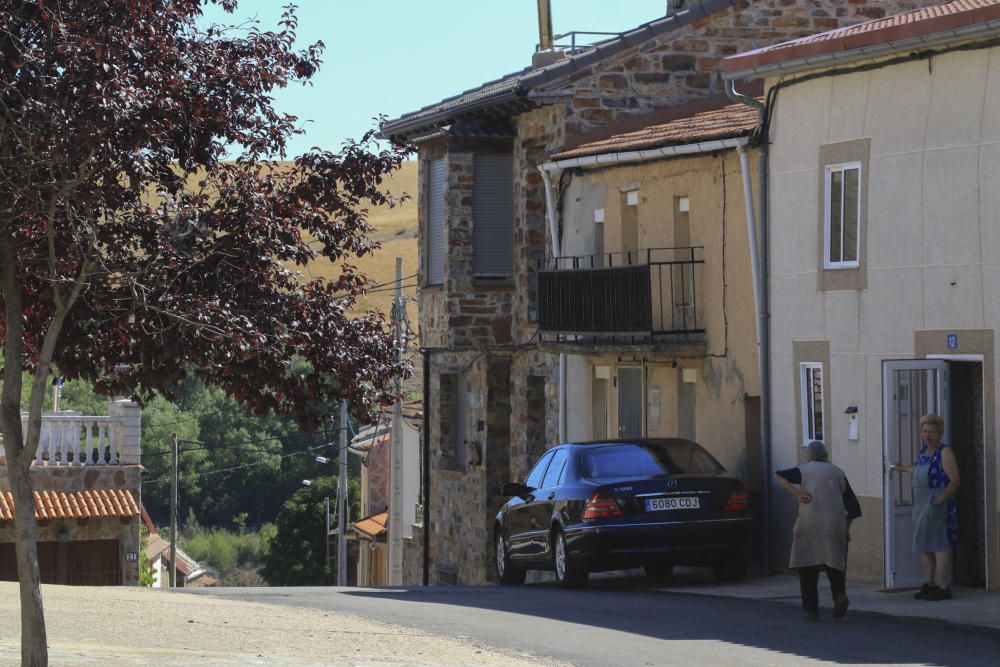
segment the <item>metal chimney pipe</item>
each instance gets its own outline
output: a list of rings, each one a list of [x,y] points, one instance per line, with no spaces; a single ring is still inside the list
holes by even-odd
[[[553,32],[551,15],[551,0],[538,0],[537,4],[538,8],[539,42],[539,50],[544,50],[553,48]]]

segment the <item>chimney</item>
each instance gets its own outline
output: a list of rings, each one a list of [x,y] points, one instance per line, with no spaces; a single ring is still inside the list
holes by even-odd
[[[537,0],[539,37],[538,48],[532,58],[532,67],[537,68],[546,66],[564,58],[564,53],[554,47],[554,42],[552,25],[551,0]]]
[[[684,0],[667,0],[666,7],[666,15],[668,16],[676,13],[686,8],[689,3]]]

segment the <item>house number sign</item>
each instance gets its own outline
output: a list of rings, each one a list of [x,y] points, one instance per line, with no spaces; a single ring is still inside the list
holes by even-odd
[[[958,337],[956,333],[951,333],[947,335],[947,348],[953,350],[958,348]]]
[[[125,554],[125,561],[130,563],[134,562],[138,562],[138,552],[134,551],[127,551]]]

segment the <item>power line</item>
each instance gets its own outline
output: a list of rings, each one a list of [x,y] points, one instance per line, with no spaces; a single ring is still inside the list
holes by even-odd
[[[190,479],[239,470],[258,466],[273,462],[265,460],[252,463],[243,464],[227,468],[217,469],[194,474],[180,475],[179,479]],[[277,457],[278,461],[294,456],[298,456],[329,447],[339,445],[335,442],[331,442],[298,451],[284,454]],[[148,484],[155,484],[170,481],[170,477],[166,477],[153,480],[147,480],[142,482],[143,485]],[[338,447],[338,451],[348,449],[350,445],[346,447]]]

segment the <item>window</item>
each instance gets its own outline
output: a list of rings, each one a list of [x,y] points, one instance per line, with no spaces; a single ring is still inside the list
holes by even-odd
[[[478,278],[509,278],[512,272],[513,222],[513,156],[504,154],[477,154],[474,159],[473,214],[473,263],[474,275]]]
[[[824,268],[830,269],[847,268],[857,268],[859,264],[859,248],[861,209],[861,162],[853,162],[837,165],[829,165],[825,168],[824,207]]]
[[[585,449],[582,456],[581,465],[584,475],[590,479],[602,479],[650,477],[677,474],[702,474],[723,472],[723,468],[706,450],[696,443],[681,439],[666,442],[651,442],[643,444],[610,445]]]
[[[525,482],[525,485],[533,489],[541,488],[541,483],[542,479],[554,452],[550,451],[543,456],[529,474]]]
[[[427,193],[428,197],[427,212],[427,231],[425,255],[426,264],[425,271],[425,284],[429,286],[443,285],[444,281],[445,246],[445,165],[443,159],[428,160],[428,170]]]
[[[465,469],[468,463],[468,454],[465,442],[466,425],[465,410],[462,404],[461,379],[458,374],[450,373],[442,373],[440,377],[439,400],[439,425],[440,431],[441,465],[442,469],[459,470]]]
[[[566,462],[567,456],[567,450],[563,449],[558,449],[553,456],[543,480],[541,488],[551,488],[557,486],[562,475],[562,472]]]
[[[802,413],[801,417],[802,429],[802,445],[806,444],[812,440],[825,440],[825,424],[823,402],[823,364],[815,362],[800,363],[800,384]]]

